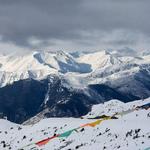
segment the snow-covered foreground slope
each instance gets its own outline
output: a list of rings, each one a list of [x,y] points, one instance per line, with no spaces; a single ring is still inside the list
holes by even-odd
[[[150,109],[146,110],[142,109],[140,110],[136,110],[130,113],[123,116],[118,116],[118,119],[114,119],[106,120],[94,127],[87,126],[81,128],[76,131],[72,132],[72,134],[66,138],[56,138],[49,141],[46,145],[39,147],[33,144],[23,149],[25,150],[30,150],[34,147],[37,147],[34,149],[47,150],[77,150],[75,149],[84,150],[113,150],[111,149],[118,150],[116,149],[125,150],[144,150],[150,146],[150,125],[149,127],[150,121]],[[26,126],[14,124],[5,120],[0,120],[0,150],[7,150],[9,149],[16,150],[27,145],[31,143],[35,143],[39,141],[52,136],[55,134],[59,134],[64,132],[78,127],[84,124],[89,123],[95,121],[94,119],[87,119],[89,118],[98,116],[103,115],[111,115],[117,112],[120,112],[140,106],[144,104],[150,103],[150,99],[141,100],[128,103],[123,103],[117,100],[112,100],[103,104],[93,106],[91,112],[87,115],[83,117],[85,119],[73,118],[54,118],[46,119],[42,120],[36,124]]]

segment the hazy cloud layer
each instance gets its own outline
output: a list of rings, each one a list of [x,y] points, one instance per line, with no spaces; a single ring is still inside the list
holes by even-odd
[[[150,43],[150,4],[150,0],[0,0],[0,47],[6,48],[5,45],[13,45],[17,47],[17,48],[21,47],[25,49],[39,49],[43,48],[56,49],[65,49],[69,50],[76,49],[97,49],[113,47],[122,47],[127,46],[140,49],[141,48],[149,49]]]

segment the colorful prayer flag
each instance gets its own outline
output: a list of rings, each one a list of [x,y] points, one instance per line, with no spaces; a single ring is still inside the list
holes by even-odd
[[[60,135],[55,135],[57,136],[53,136],[49,138],[43,140],[36,143],[35,144],[39,146],[42,146],[48,143],[50,140],[55,138],[59,136]]]
[[[98,120],[94,122],[88,124],[89,126],[94,127],[102,122],[104,120]]]
[[[89,125],[89,123],[85,124],[80,126],[80,127],[84,127]]]
[[[75,132],[75,129],[73,129],[68,131],[67,131],[59,135],[58,137],[67,137],[71,135],[74,130]]]

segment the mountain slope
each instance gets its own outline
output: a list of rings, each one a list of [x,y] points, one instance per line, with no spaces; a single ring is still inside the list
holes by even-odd
[[[84,119],[90,117],[95,117],[98,115],[111,115],[115,113],[134,108],[137,106],[140,106],[144,104],[150,103],[150,99],[144,99],[146,100],[141,100],[129,103],[123,103],[117,100],[113,100],[100,105],[95,105],[90,113],[82,119],[68,118],[55,118],[45,119],[36,124],[28,126],[24,126],[15,124],[4,120],[0,120],[0,149],[6,150],[11,148],[13,150],[27,146],[23,150],[28,150],[34,147],[38,148],[45,150],[50,150],[48,149],[54,150],[59,149],[64,150],[68,149],[75,150],[77,149],[82,150],[90,150],[92,149],[97,150],[101,149],[112,150],[112,149],[116,150],[120,149],[121,150],[129,149],[127,150],[138,149],[144,150],[150,146],[149,143],[150,138],[149,125],[150,122],[149,117],[150,113],[149,110],[139,110],[131,112],[123,116],[118,116],[118,119],[105,120],[101,123],[95,127],[84,127],[77,130],[77,132],[73,131],[71,135],[66,138],[55,138],[51,140],[46,144],[40,147],[36,146],[34,143],[42,140],[55,134],[63,133],[64,132],[78,127],[84,124],[89,123],[95,121],[94,119]],[[28,144],[32,144],[28,146]]]
[[[47,86],[48,86],[46,81],[42,81],[38,82],[34,80],[30,79],[23,80],[21,80],[16,82],[12,85],[6,86],[2,88],[0,88],[0,112],[1,112],[6,116],[7,116],[9,120],[20,123],[23,120],[25,120],[34,115],[39,111],[40,106],[43,102],[44,97],[45,99],[45,94],[47,90]],[[40,89],[40,93],[39,91]]]
[[[125,78],[114,80],[110,80],[109,82],[96,84],[89,84],[84,88],[74,88],[66,85],[67,79],[62,76],[51,75],[44,79],[39,81],[31,79],[22,80],[14,82],[14,84],[6,86],[0,89],[0,112],[7,116],[9,120],[19,123],[23,122],[38,114],[38,120],[48,117],[79,117],[89,112],[92,105],[97,104],[113,99],[118,99],[124,102],[132,101],[138,99],[150,97],[150,89],[149,85],[150,80],[149,75],[145,70],[141,70],[138,74],[134,74],[134,76],[128,76],[128,80]]]

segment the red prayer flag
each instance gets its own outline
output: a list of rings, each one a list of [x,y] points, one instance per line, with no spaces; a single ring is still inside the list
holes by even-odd
[[[43,140],[36,143],[35,144],[39,146],[42,146],[46,144],[52,139],[58,137],[60,135],[55,135],[57,136],[53,136],[49,138]]]

